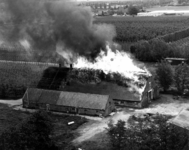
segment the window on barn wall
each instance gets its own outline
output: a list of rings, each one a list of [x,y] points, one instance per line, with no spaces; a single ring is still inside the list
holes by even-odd
[[[118,104],[117,100],[116,102],[115,100],[115,104]]]

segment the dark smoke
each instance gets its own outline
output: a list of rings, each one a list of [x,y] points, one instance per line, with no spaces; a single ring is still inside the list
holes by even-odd
[[[99,25],[93,24],[93,19],[92,14],[90,8],[77,6],[76,4],[69,2],[46,2],[43,0],[5,0],[8,9],[11,14],[11,22],[13,25],[10,31],[8,40],[15,41],[21,39],[27,39],[32,46],[34,58],[38,60],[46,60],[48,61],[53,59],[57,61],[60,59],[56,51],[56,47],[57,43],[63,43],[62,50],[63,51],[71,50],[72,52],[76,53],[81,56],[84,56],[90,60],[95,60],[95,59],[101,51],[101,50],[106,51],[106,41],[111,43],[115,35],[115,30],[113,26],[104,24]]]

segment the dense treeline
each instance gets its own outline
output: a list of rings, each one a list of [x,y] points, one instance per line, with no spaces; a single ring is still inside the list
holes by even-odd
[[[159,84],[162,89],[163,87],[164,92],[166,92],[172,87],[171,91],[172,89],[173,94],[181,95],[187,97],[189,96],[189,66],[185,63],[179,64],[178,66],[174,67],[173,67],[168,63],[165,61],[161,61],[163,62],[159,63],[157,68],[156,73],[158,81]]]
[[[130,51],[135,55],[135,57],[141,61],[153,62],[157,62],[162,60],[163,59],[167,57],[185,58],[189,59],[189,52],[187,48],[188,47],[179,47],[165,42],[159,39],[152,39],[154,40],[146,41],[142,41],[135,44],[130,47]]]
[[[97,18],[95,22],[98,23],[103,23],[112,24],[115,26],[117,33],[117,37],[116,35],[115,41],[123,43],[124,42],[136,42],[142,40],[149,40],[157,37],[160,36],[168,34],[181,30],[188,28],[188,25],[189,21],[188,17],[184,17],[178,16],[180,17],[120,17],[109,17]]]

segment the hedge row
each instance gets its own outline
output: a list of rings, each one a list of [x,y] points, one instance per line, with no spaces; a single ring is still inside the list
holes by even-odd
[[[169,44],[159,39],[152,39],[154,40],[146,41],[142,41],[131,46],[130,49],[131,53],[133,53],[137,59],[138,59],[141,61],[152,62],[156,62],[160,61],[165,58],[167,57],[180,58],[184,58],[188,59],[189,57],[189,53],[188,48],[184,47],[178,47],[171,44]]]

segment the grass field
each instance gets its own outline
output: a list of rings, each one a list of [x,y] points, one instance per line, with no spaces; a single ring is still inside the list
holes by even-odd
[[[166,10],[174,10],[176,11],[183,10],[181,11],[185,10],[189,10],[189,6],[164,6],[162,7],[154,7],[146,9],[148,11],[153,11]]]
[[[33,87],[33,88],[37,87],[37,86],[39,82],[42,78],[44,70],[52,66],[50,65],[26,63],[17,63],[13,61],[13,62],[0,61],[0,97],[3,99],[12,99],[16,98],[17,99],[23,96],[24,93],[27,87]],[[48,81],[48,78],[44,78],[47,79]]]
[[[87,119],[77,116],[72,116],[66,115],[60,114],[62,115],[53,114],[49,114],[53,121],[54,128],[53,137],[52,137],[61,148],[61,144],[66,144],[64,143],[63,143],[65,139],[65,133],[67,133],[69,131],[74,134],[72,136],[68,137],[67,142],[71,142],[74,138],[74,136],[76,136],[74,132],[77,128],[86,122],[87,122]],[[4,131],[10,127],[14,127],[18,125],[28,117],[31,115],[31,114],[32,113],[23,111],[15,110],[11,107],[10,107],[5,104],[1,104],[0,102],[0,134]],[[76,122],[74,124],[69,126],[68,123],[72,121]]]
[[[123,49],[127,51],[132,43],[137,42],[141,40],[149,40],[157,37],[160,36],[172,33],[178,31],[188,28],[189,21],[189,17],[185,16],[168,16],[154,17],[150,16],[146,17],[114,17],[111,16],[107,17],[97,17],[95,21],[95,23],[102,23],[111,24],[115,27],[117,34],[116,38],[115,36],[115,41],[121,44],[123,48]]]

